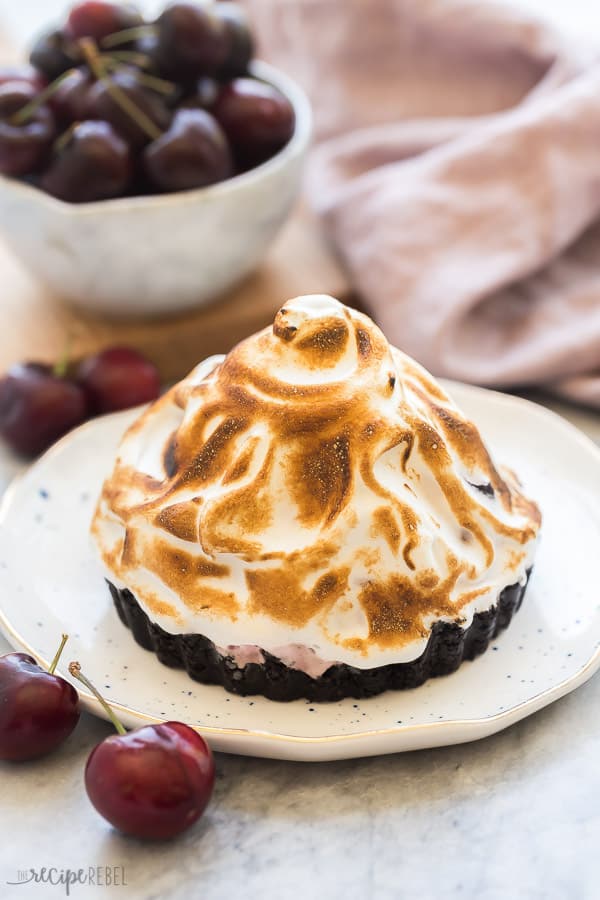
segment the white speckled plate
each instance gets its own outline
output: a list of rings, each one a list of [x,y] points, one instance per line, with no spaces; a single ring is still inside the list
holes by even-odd
[[[540,501],[545,521],[534,574],[522,608],[509,627],[479,660],[464,663],[455,674],[429,682],[416,690],[388,693],[366,701],[347,700],[336,704],[276,703],[259,697],[241,698],[227,694],[221,687],[198,685],[182,672],[163,667],[154,655],[141,649],[119,621],[88,539],[88,526],[101,482],[111,466],[118,439],[136,411],[98,419],[69,435],[15,482],[4,499],[0,527],[0,627],[10,642],[44,662],[52,658],[62,630],[71,634],[64,661],[77,658],[129,726],[162,719],[181,719],[201,729],[216,750],[278,758],[322,760],[388,753],[462,742],[490,735],[543,707],[582,684],[600,666],[600,450],[581,433],[554,414],[527,401],[462,385],[449,385],[453,397],[478,424],[499,460],[516,469],[530,492]],[[85,707],[101,715],[97,702],[83,692]]]

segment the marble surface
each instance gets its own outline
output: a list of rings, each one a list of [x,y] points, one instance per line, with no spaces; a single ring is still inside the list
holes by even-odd
[[[217,755],[218,780],[213,801],[204,819],[179,840],[154,847],[118,835],[90,808],[81,779],[87,754],[110,730],[107,724],[86,715],[59,753],[41,761],[17,767],[0,764],[0,899],[65,897],[65,887],[31,883],[10,885],[20,870],[51,868],[123,867],[126,886],[74,885],[72,898],[122,897],[150,900],[230,900],[241,895],[245,900],[313,900],[372,900],[470,898],[481,900],[595,900],[600,894],[596,860],[600,813],[596,799],[600,793],[600,726],[595,711],[600,703],[600,677],[596,677],[576,692],[499,735],[467,745],[378,758],[332,763],[292,763]],[[600,442],[600,416],[560,404],[551,404]],[[7,455],[0,456],[0,487],[19,467]],[[8,648],[0,639],[0,653]]]

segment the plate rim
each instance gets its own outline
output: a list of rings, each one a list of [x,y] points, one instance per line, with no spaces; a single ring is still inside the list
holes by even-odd
[[[428,723],[395,725],[384,729],[372,729],[346,734],[327,735],[314,737],[262,730],[205,725],[192,727],[208,736],[228,738],[242,737],[303,747],[319,745],[343,744],[402,735],[442,732],[452,729],[463,732],[460,738],[427,746],[442,746],[476,739],[478,731],[484,732],[481,737],[496,733],[551,704],[586,682],[600,666],[600,645],[581,668],[567,678],[515,705],[492,715],[469,719],[451,719]],[[594,457],[600,467],[600,447],[576,426],[554,411],[526,398],[491,389],[447,379],[438,379],[451,395],[454,389],[480,396],[492,394],[497,401],[509,406],[527,407],[534,414],[551,422]],[[0,528],[4,525],[14,498],[23,480],[39,465],[58,453],[82,432],[96,429],[110,419],[121,418],[126,420],[145,407],[137,407],[92,419],[67,434],[11,480],[0,501]],[[12,647],[19,647],[29,654],[41,665],[48,669],[49,661],[39,654],[11,623],[1,603],[0,606],[0,630]],[[128,718],[147,724],[154,724],[165,720],[112,700],[110,706]],[[100,718],[107,719],[105,712],[96,698],[78,684],[77,689],[84,709]],[[391,748],[388,752],[400,752]]]
[[[533,707],[528,714],[533,714],[576,689],[592,677],[600,665],[600,647],[581,669],[566,679],[508,709],[493,715],[470,719],[453,719],[437,722],[397,726],[384,729],[373,729],[347,734],[312,737],[253,729],[192,725],[194,729],[204,734],[216,736],[253,738],[302,746],[309,746],[327,744],[349,743],[394,735],[441,731],[451,728],[467,731],[485,730],[485,736],[498,732],[509,726],[526,717],[522,713]],[[6,619],[4,612],[0,608],[0,629],[11,645],[13,640],[47,670],[50,663],[34,649]],[[170,720],[150,715],[134,708],[114,701],[110,701],[111,708],[131,718],[143,720],[143,724],[154,724]],[[81,690],[78,682],[77,689],[84,709],[108,722],[108,717],[97,699],[85,690]],[[73,684],[73,679],[58,668],[56,672]],[[451,743],[467,742],[476,736],[467,736]],[[441,743],[433,746],[444,746],[448,744]]]

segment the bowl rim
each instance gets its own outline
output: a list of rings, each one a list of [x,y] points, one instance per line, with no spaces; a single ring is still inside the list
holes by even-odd
[[[288,142],[280,151],[260,165],[227,179],[209,186],[177,192],[121,197],[78,204],[66,202],[52,196],[36,186],[15,178],[0,174],[0,187],[22,194],[24,198],[34,200],[60,214],[75,217],[82,217],[102,211],[117,212],[126,209],[144,209],[176,203],[181,204],[193,203],[199,199],[211,200],[219,195],[239,188],[243,188],[261,180],[273,172],[284,168],[289,161],[304,152],[312,137],[312,109],[307,96],[297,82],[277,68],[261,60],[255,60],[250,64],[249,73],[254,77],[279,89],[292,104],[295,114],[295,126],[293,135]]]

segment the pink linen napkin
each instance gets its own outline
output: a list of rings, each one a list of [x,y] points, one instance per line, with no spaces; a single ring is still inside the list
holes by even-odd
[[[309,172],[308,191],[365,304],[391,340],[437,374],[496,387],[537,385],[600,408],[600,60],[563,42],[551,29],[509,8],[461,0],[247,0],[264,55],[303,83],[314,105],[317,141]]]

